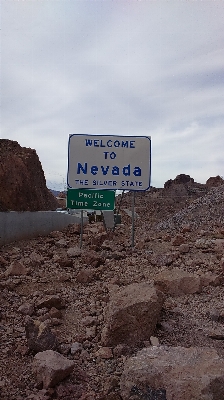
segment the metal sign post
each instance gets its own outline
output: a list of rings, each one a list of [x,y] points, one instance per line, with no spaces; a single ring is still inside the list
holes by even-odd
[[[80,248],[82,248],[83,233],[83,210],[81,210],[81,225],[80,240]]]
[[[132,249],[134,246],[134,238],[135,222],[135,193],[133,190],[132,195]]]
[[[117,222],[118,214],[119,216],[120,209],[124,194],[124,190],[123,189],[121,197],[117,211],[115,215],[115,220],[114,224],[113,231],[114,232]]]

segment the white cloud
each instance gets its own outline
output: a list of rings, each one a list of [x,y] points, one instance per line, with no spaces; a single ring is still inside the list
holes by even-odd
[[[67,158],[67,143],[69,133],[136,135],[152,135],[152,185],[161,187],[165,181],[180,173],[190,173],[195,180],[204,181],[210,176],[222,173],[223,165],[222,157],[224,93],[223,64],[224,58],[223,1],[201,1],[188,2],[108,1],[34,1],[2,2],[2,20],[1,137],[16,140],[23,146],[35,148],[43,165],[45,173],[51,181],[60,182],[62,175],[66,178]]]

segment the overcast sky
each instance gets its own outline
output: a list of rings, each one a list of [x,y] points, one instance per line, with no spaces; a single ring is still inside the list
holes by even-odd
[[[223,147],[224,143],[224,1],[190,1],[84,0],[1,0],[1,137],[17,141],[21,146],[35,148],[42,164],[48,184],[53,188],[63,187],[66,182],[67,168],[68,137],[70,133],[84,134],[152,136],[152,186],[163,187],[165,181],[181,173],[189,174],[198,182],[204,183],[211,176],[224,175]]]

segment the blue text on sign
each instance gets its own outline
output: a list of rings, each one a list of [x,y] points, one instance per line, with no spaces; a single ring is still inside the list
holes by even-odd
[[[118,147],[125,148],[135,148],[135,141],[129,140],[123,141],[125,140],[114,140],[114,141],[110,139],[107,141],[105,141],[97,139],[92,140],[90,139],[86,139],[85,138],[86,146],[101,147],[111,147],[120,148]]]

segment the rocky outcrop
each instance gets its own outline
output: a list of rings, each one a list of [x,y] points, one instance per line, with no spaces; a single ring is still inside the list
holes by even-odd
[[[178,174],[174,180],[171,179],[165,182],[164,187],[165,189],[169,187],[174,184],[175,185],[179,184],[194,183],[194,179],[189,176],[191,175],[180,174],[179,176]]]
[[[4,139],[0,139],[0,211],[38,211],[55,210],[58,206],[57,201],[53,195],[46,186],[46,182],[41,164],[35,150],[28,148],[22,147],[15,141]]]
[[[220,357],[215,349],[205,348],[197,348],[169,347],[165,346],[145,348],[139,352],[125,363],[123,375],[121,381],[121,392],[123,400],[129,400],[135,393],[139,394],[139,398],[162,398],[168,400],[193,400],[224,399],[224,360]],[[162,393],[167,397],[146,397],[152,391],[157,394]]]
[[[168,217],[179,210],[191,204],[191,202],[207,194],[211,189],[211,187],[207,185],[195,182],[189,175],[181,174],[174,179],[169,180],[164,184],[164,188],[157,188],[151,187],[149,191],[143,192],[135,192],[135,213],[141,221],[147,220],[150,221],[150,225],[163,219]],[[132,215],[131,209],[132,205],[132,192],[128,192],[125,196],[120,195],[116,197],[116,204],[118,208],[121,201],[122,206],[120,211],[121,215],[122,223],[129,222]]]
[[[210,177],[206,182],[206,186],[211,187],[216,187],[224,184],[224,179],[218,175],[219,176],[214,177]]]

